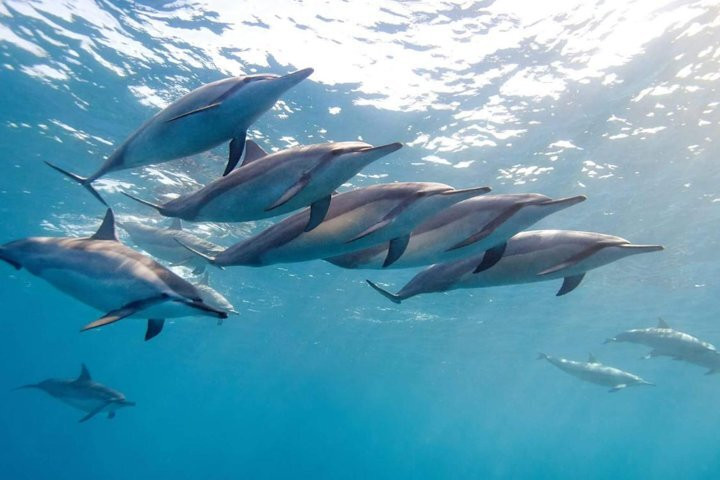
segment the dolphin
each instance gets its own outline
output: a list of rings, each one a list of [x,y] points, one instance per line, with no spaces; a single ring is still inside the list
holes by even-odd
[[[237,222],[257,220],[284,214],[311,205],[311,215],[305,230],[312,230],[323,220],[327,212],[333,192],[369,164],[401,148],[402,144],[396,143],[375,147],[363,142],[338,142],[294,147],[268,155],[252,141],[248,141],[246,154],[242,166],[228,175],[214,181],[198,191],[172,200],[161,206],[124,194],[131,198],[154,208],[162,215],[192,221]]]
[[[108,420],[114,418],[116,410],[124,407],[135,406],[134,402],[128,401],[122,393],[93,381],[85,364],[82,364],[80,375],[75,379],[48,379],[35,384],[26,385],[15,389],[29,389],[34,388],[39,389],[67,404],[88,413],[78,422],[84,422],[101,412],[106,412]]]
[[[487,269],[484,254],[455,261],[432,265],[416,275],[395,295],[368,280],[369,284],[382,295],[396,303],[419,294],[466,288],[478,288],[535,282],[563,278],[562,286],[556,295],[561,296],[571,292],[580,284],[586,272],[630,255],[663,250],[661,245],[635,245],[620,237],[590,232],[562,230],[538,230],[519,233],[508,240],[507,247],[499,261]]]
[[[587,362],[572,361],[564,358],[556,357],[540,353],[537,359],[544,359],[561,370],[582,380],[604,386],[611,387],[609,392],[615,392],[630,386],[639,386],[643,385],[652,386],[656,386],[634,374],[612,367],[607,366],[598,362],[592,354],[590,354]]]
[[[550,214],[584,201],[586,196],[578,196],[554,200],[544,195],[530,193],[522,194],[487,195],[474,197],[455,204],[431,217],[412,231],[407,248],[401,257],[390,268],[401,268],[423,266],[451,261],[485,252],[484,259],[488,268],[500,259],[507,245],[507,240],[516,234],[528,228]],[[383,262],[388,252],[388,245],[381,244],[370,248],[327,259],[331,263],[346,268],[356,268],[373,269],[383,268]]]
[[[19,269],[26,268],[30,273],[47,281],[56,288],[82,302],[106,313],[101,318],[86,325],[82,331],[106,325],[128,317],[148,318],[145,340],[155,337],[162,330],[165,318],[198,315],[227,319],[227,313],[204,303],[197,289],[192,285],[152,259],[121,244],[117,239],[112,210],[108,209],[100,228],[91,238],[44,237],[32,237],[11,242],[0,246],[0,259]]]
[[[263,74],[229,77],[199,87],[170,104],[144,123],[134,132],[109,156],[98,170],[87,177],[83,177],[46,162],[51,167],[82,185],[106,206],[105,202],[92,186],[92,182],[111,172],[165,162],[196,154],[213,148],[230,140],[228,164],[223,175],[229,174],[238,162],[244,150],[247,129],[264,113],[272,107],[282,94],[299,83],[313,73],[313,69],[307,68],[282,76]]]
[[[221,293],[209,286],[209,275],[206,270],[203,277],[200,281],[193,284],[198,291],[202,300],[205,304],[217,309],[228,312],[228,314],[239,315],[232,304]],[[222,319],[218,319],[218,325],[222,324]]]
[[[179,245],[176,239],[187,245],[208,255],[217,254],[225,249],[221,246],[199,237],[183,229],[180,219],[174,219],[169,228],[157,228],[141,222],[125,221],[117,221],[117,225],[128,233],[136,245],[155,257],[175,265],[188,265],[194,268],[193,273],[200,274],[205,270],[206,262]]]
[[[657,326],[652,328],[632,329],[621,333],[605,341],[604,343],[626,342],[641,344],[653,348],[645,358],[651,358],[659,356],[666,356],[703,366],[709,369],[705,374],[712,374],[720,371],[720,354],[715,346],[686,333],[671,328],[663,319],[659,319]]]
[[[485,187],[457,190],[445,184],[421,182],[406,182],[404,183],[380,184],[358,189],[333,196],[325,220],[316,228],[311,231],[304,231],[311,216],[311,209],[306,209],[277,223],[259,234],[233,246],[213,257],[196,252],[215,266],[243,265],[254,266],[298,262],[334,256],[390,241],[390,248],[385,262],[389,265],[401,256],[408,243],[410,232],[420,223],[430,216],[455,203],[488,192],[489,188]]]

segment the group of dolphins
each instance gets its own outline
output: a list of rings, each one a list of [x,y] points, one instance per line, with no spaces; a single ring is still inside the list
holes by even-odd
[[[667,356],[679,361],[683,361],[707,368],[706,375],[720,373],[720,353],[715,346],[689,334],[671,328],[663,319],[659,319],[657,327],[628,330],[606,340],[605,343],[626,342],[644,345],[653,349],[643,358],[647,359],[662,356]],[[611,387],[609,391],[614,392],[630,386],[655,385],[632,373],[599,363],[591,353],[587,362],[581,362],[539,353],[538,359],[544,359],[569,374],[588,382]]]
[[[98,201],[108,205],[91,184],[108,173],[187,157],[229,142],[228,162],[222,176],[197,191],[160,204],[125,194],[174,221],[170,228],[160,229],[136,222],[118,222],[143,249],[172,263],[190,265],[200,274],[206,266],[260,266],[323,259],[343,268],[383,269],[427,266],[395,295],[368,280],[373,288],[396,303],[419,294],[457,289],[525,283],[562,278],[561,296],[577,288],[587,271],[633,254],[662,250],[660,245],[634,245],[622,238],[598,233],[561,230],[524,231],[546,216],[585,200],[584,195],[555,200],[539,194],[486,195],[490,187],[458,189],[437,182],[404,182],[378,184],[341,193],[335,191],[369,164],[402,148],[399,142],[376,147],[357,141],[298,146],[269,154],[246,136],[247,129],[287,91],[314,72],[309,68],[281,76],[266,74],[231,77],[201,86],[170,104],[140,126],[106,160],[97,171],[86,178],[52,164],[48,165],[85,187]],[[161,332],[166,318],[200,315],[223,319],[235,311],[229,301],[205,283],[190,283],[150,257],[118,242],[113,211],[109,207],[98,231],[88,238],[31,237],[0,245],[0,260],[44,279],[63,292],[105,313],[82,330],[104,326],[129,317],[147,318],[146,341]],[[211,222],[245,222],[298,211],[258,234],[226,249],[183,231],[179,220]]]

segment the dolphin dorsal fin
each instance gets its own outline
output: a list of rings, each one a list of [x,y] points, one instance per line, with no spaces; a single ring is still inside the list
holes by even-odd
[[[115,224],[114,215],[111,209],[108,208],[105,216],[99,228],[94,235],[89,238],[96,240],[107,240],[118,241],[115,229]]]
[[[592,353],[589,353],[588,358],[588,363],[599,363],[595,357]]]
[[[245,143],[245,156],[243,160],[242,166],[244,166],[268,155],[258,144],[251,140],[247,140]]]
[[[92,380],[90,373],[88,369],[84,363],[82,363],[81,366],[81,370],[80,374],[76,380],[78,382],[88,382]]]
[[[665,329],[669,329],[670,327],[667,323],[663,318],[658,318],[658,321],[657,328]]]
[[[169,227],[168,226],[168,230],[181,230],[183,229],[182,224],[182,222],[180,218],[174,217],[176,218],[173,218]]]

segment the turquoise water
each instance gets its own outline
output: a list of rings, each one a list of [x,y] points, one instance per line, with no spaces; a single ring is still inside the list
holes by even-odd
[[[495,193],[539,192],[554,197],[588,195],[588,201],[544,219],[537,227],[588,230],[622,236],[636,243],[661,243],[665,252],[628,258],[590,272],[576,292],[555,298],[559,281],[420,296],[396,306],[372,291],[363,281],[369,277],[397,290],[418,270],[347,271],[322,262],[211,271],[211,284],[230,299],[240,313],[219,327],[207,317],[173,320],[156,340],[143,342],[144,322],[129,319],[100,330],[78,333],[98,312],[63,295],[38,278],[2,265],[0,343],[0,479],[253,478],[686,478],[719,478],[720,376],[703,376],[703,369],[667,359],[640,360],[648,349],[627,344],[603,345],[603,340],[629,328],[653,326],[660,315],[676,328],[720,344],[717,316],[717,228],[720,220],[719,155],[720,8],[713,2],[491,2],[262,2],[208,1],[145,2],[0,0],[0,142],[4,167],[0,176],[0,242],[33,235],[80,236],[93,233],[104,210],[91,196],[43,165],[47,159],[86,175],[144,120],[175,98],[204,83],[232,75],[254,72],[284,73],[311,66],[316,71],[251,127],[250,136],[269,149],[320,142],[360,139],[378,145],[401,140],[405,148],[367,168],[342,189],[393,181],[438,181],[461,188],[488,184]],[[159,166],[110,174],[97,185],[119,216],[147,217],[161,226],[169,222],[118,194],[125,189],[151,199],[193,190],[216,177],[227,159],[225,148]],[[10,392],[11,388],[50,377],[77,376],[84,361],[96,380],[123,392],[138,406],[120,410],[113,421],[97,418],[78,425],[82,413],[35,391]],[[629,370],[659,385],[610,394],[535,360],[538,351],[583,361],[591,351],[602,362]],[[270,225],[272,221],[232,225],[188,224],[193,232],[227,246]]]

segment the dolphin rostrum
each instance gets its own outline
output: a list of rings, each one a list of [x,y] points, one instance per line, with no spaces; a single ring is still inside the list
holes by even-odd
[[[148,318],[145,340],[152,338],[162,330],[165,318],[199,315],[225,319],[228,313],[205,304],[195,287],[152,259],[125,246],[117,240],[112,210],[108,209],[100,228],[91,238],[44,237],[32,237],[11,242],[0,246],[0,259],[19,269],[26,268],[31,274],[42,278],[61,291],[84,303],[107,313],[97,320],[86,325],[82,331],[106,325],[128,317]]]
[[[192,283],[198,291],[204,303],[216,309],[228,312],[227,314],[240,315],[226,297],[209,285],[209,275],[206,270],[202,279],[198,282]],[[222,324],[223,319],[218,319],[218,325]]]
[[[79,422],[85,422],[100,412],[106,412],[108,420],[114,418],[116,410],[124,407],[135,406],[134,402],[128,401],[122,393],[93,381],[86,366],[82,364],[80,375],[75,379],[48,379],[35,384],[25,385],[17,389],[27,389],[34,388],[39,389],[67,404],[87,413]]]
[[[445,184],[421,182],[407,182],[403,183],[381,184],[358,189],[333,196],[325,220],[315,229],[306,232],[306,226],[311,216],[311,209],[306,209],[277,223],[259,234],[233,246],[214,257],[202,255],[215,266],[241,265],[254,266],[298,262],[334,256],[390,241],[390,248],[385,262],[389,265],[400,257],[408,244],[410,232],[422,221],[455,203],[488,192],[489,188],[485,187],[457,190]]]
[[[194,268],[193,273],[198,274],[203,272],[207,263],[180,245],[176,240],[208,255],[217,254],[225,249],[221,246],[199,237],[183,229],[180,219],[173,219],[172,224],[167,228],[157,228],[138,221],[116,221],[117,225],[127,232],[136,245],[155,257],[175,265],[187,265]]]
[[[501,258],[491,267],[486,267],[484,254],[455,261],[432,265],[416,275],[396,294],[392,294],[372,282],[367,281],[375,290],[396,303],[419,294],[467,288],[478,288],[535,282],[563,278],[563,284],[556,296],[564,295],[575,289],[581,282],[586,272],[630,255],[663,250],[661,245],[634,245],[622,238],[598,233],[563,230],[537,230],[519,233],[508,240],[506,248]]]
[[[82,177],[47,162],[49,166],[81,184],[105,205],[105,201],[92,186],[92,182],[110,172],[165,162],[199,153],[215,147],[230,140],[228,164],[223,175],[229,174],[238,162],[244,150],[247,129],[265,112],[271,108],[281,95],[314,72],[309,68],[281,76],[264,74],[230,77],[201,86],[175,101],[148,120],[127,138],[106,160],[96,172],[87,177]]]
[[[267,154],[253,142],[248,141],[246,154],[242,166],[226,176],[214,181],[198,191],[172,200],[160,206],[125,194],[131,198],[154,208],[163,215],[192,221],[237,222],[257,220],[284,214],[311,205],[311,215],[305,230],[312,230],[323,220],[328,210],[333,192],[369,164],[401,148],[403,144],[395,143],[377,147],[361,142],[342,142],[293,147],[276,153]]]
[[[659,319],[657,327],[638,329],[632,329],[621,333],[605,341],[605,343],[626,342],[644,345],[652,349],[645,358],[651,358],[659,356],[665,356],[695,364],[708,368],[707,374],[712,374],[720,372],[720,354],[715,346],[686,333],[671,328],[663,319]]]
[[[556,357],[540,353],[537,359],[544,359],[559,369],[584,381],[604,386],[611,387],[609,392],[615,392],[630,386],[639,386],[643,385],[654,386],[654,384],[649,382],[634,374],[612,367],[607,366],[598,362],[592,354],[590,354],[587,362],[572,361],[564,358]]]
[[[579,196],[554,200],[540,194],[505,194],[479,196],[457,203],[433,216],[414,229],[405,252],[390,268],[398,268],[422,266],[451,261],[485,252],[484,259],[488,268],[502,257],[508,239],[531,226],[550,214],[584,201],[587,197]],[[345,268],[356,268],[373,269],[383,268],[383,262],[388,252],[388,245],[381,244],[370,248],[327,259],[329,262]]]

